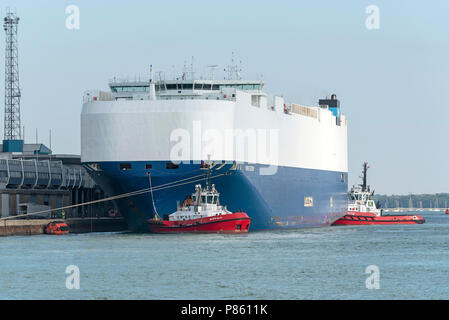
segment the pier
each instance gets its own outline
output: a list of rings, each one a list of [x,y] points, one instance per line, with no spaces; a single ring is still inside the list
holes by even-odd
[[[0,221],[0,236],[14,236],[35,235],[44,234],[44,227],[49,223],[53,221],[65,221],[69,227],[70,233],[108,232],[125,231],[128,229],[127,225],[124,219],[120,217],[101,217],[99,218],[70,218],[65,220],[59,219],[28,219],[6,220]]]

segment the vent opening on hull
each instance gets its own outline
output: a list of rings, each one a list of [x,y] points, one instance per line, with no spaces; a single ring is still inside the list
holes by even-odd
[[[120,170],[130,170],[131,168],[131,163],[120,163],[119,166]]]
[[[174,163],[169,162],[167,163],[166,164],[166,169],[178,169],[179,167],[179,165],[178,164],[174,164]]]

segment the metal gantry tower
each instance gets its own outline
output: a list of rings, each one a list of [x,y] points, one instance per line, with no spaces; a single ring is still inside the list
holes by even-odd
[[[19,19],[16,14],[8,10],[4,19],[4,30],[6,34],[5,71],[5,104],[4,127],[4,140],[21,140],[20,108],[20,100],[21,94],[19,86],[18,48],[17,33]]]

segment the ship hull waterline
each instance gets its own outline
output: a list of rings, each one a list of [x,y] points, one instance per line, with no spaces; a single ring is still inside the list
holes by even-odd
[[[221,194],[221,203],[225,204],[231,212],[246,212],[251,219],[251,231],[273,229],[285,229],[328,226],[347,213],[347,173],[343,172],[286,167],[279,166],[275,175],[259,175],[260,165],[252,165],[249,171],[244,164],[240,170],[232,170],[233,164],[226,164],[212,169],[211,179]],[[201,169],[201,165],[192,163],[188,164],[182,163],[175,169],[166,169],[166,161],[131,161],[131,170],[120,170],[118,162],[97,162],[102,170],[94,172],[85,164],[94,180],[103,188],[108,195],[112,196],[149,188],[149,172],[153,188],[182,181],[180,186],[153,191],[154,207],[152,197],[150,192],[115,200],[116,208],[126,220],[131,230],[138,232],[148,232],[147,222],[155,216],[155,208],[160,216],[174,212],[180,203],[196,184],[205,182],[205,171]],[[313,199],[312,203],[305,204],[305,198]],[[151,164],[151,169],[147,169],[147,164]]]

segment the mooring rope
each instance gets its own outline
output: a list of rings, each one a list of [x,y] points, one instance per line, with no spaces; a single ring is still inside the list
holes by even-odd
[[[149,182],[150,188],[151,192],[150,190],[151,195],[152,203],[154,211],[154,217],[155,219],[159,219],[159,214],[158,216],[157,210],[155,204],[154,197],[152,189],[152,183],[151,174],[152,173],[148,172]]]
[[[158,191],[175,187],[187,184],[203,181],[207,179],[207,177],[190,181],[186,181],[205,175],[204,174],[182,179],[164,184],[150,188],[147,188],[134,191],[113,196],[105,198],[77,204],[51,209],[44,210],[27,214],[18,215],[5,217],[0,218],[0,221],[3,220],[13,219],[21,217],[26,217],[39,214],[68,209],[109,201],[123,198],[135,196],[154,191]],[[229,173],[224,173],[213,176],[209,179],[217,178],[221,176],[227,175]],[[180,183],[182,181],[186,182]]]

